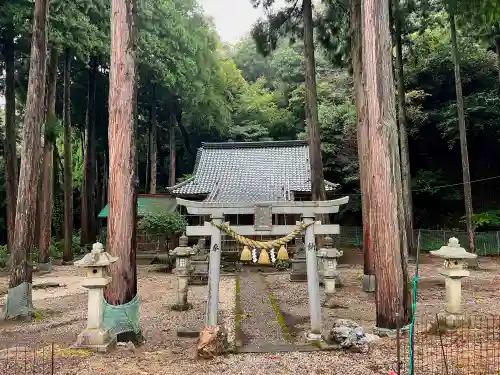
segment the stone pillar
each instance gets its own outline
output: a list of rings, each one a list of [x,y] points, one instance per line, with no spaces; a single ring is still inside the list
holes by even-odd
[[[314,223],[306,228],[305,238],[306,252],[307,276],[308,285],[309,305],[310,311],[311,329],[308,335],[308,340],[315,341],[321,340],[321,306],[319,288],[319,280],[317,254],[316,248],[314,228]],[[315,222],[314,216],[305,216],[304,214],[303,221],[307,224]]]
[[[209,258],[209,282],[208,305],[208,309],[206,321],[206,325],[210,326],[214,326],[218,324],[218,315],[219,293],[220,274],[221,252],[221,235],[220,231],[216,226],[212,226],[211,246]],[[212,216],[212,220],[214,224],[221,224],[225,218]]]
[[[461,314],[461,278],[452,278],[445,274],[445,283],[447,303],[447,307],[446,309],[448,313],[453,314]]]
[[[103,306],[104,298],[103,289],[112,280],[107,275],[106,267],[117,261],[119,258],[113,257],[104,251],[103,245],[99,243],[95,243],[91,252],[87,254],[79,261],[75,262],[76,266],[87,268],[87,278],[82,282],[82,286],[88,289],[87,327],[77,338],[76,346],[93,350],[100,352],[105,352],[116,343],[116,337],[111,337],[108,330],[103,325]]]

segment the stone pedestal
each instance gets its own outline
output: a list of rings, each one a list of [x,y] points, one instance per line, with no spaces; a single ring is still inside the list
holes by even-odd
[[[99,352],[105,352],[116,344],[116,337],[111,337],[108,330],[103,325],[103,303],[104,299],[103,292],[104,288],[112,279],[107,276],[106,267],[118,260],[116,257],[111,257],[108,253],[104,252],[103,245],[97,242],[93,247],[92,251],[79,261],[75,262],[76,266],[87,268],[87,278],[82,282],[82,286],[88,289],[87,328],[79,334],[76,343],[77,347],[89,349]]]
[[[306,258],[305,254],[302,250],[300,253],[296,253],[291,261],[291,265],[290,282],[303,282],[307,281],[307,273]]]
[[[191,257],[191,267],[189,283],[191,285],[208,285],[208,266],[209,268],[208,254],[205,247],[205,240],[201,238],[196,246],[197,250],[195,255]]]
[[[461,314],[461,279],[470,275],[469,271],[464,269],[460,269],[440,268],[439,273],[445,277],[446,299],[446,311],[451,314]]]

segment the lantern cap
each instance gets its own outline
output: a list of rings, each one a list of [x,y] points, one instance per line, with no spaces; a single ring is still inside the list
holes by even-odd
[[[187,257],[195,254],[195,249],[192,249],[194,248],[188,246],[188,237],[183,233],[179,239],[179,246],[174,249],[170,251],[170,255],[172,255],[180,257]]]
[[[75,266],[82,267],[92,268],[93,267],[105,267],[117,261],[119,257],[113,257],[108,253],[104,251],[104,245],[98,242],[93,244],[92,251],[84,256],[81,260],[74,262]]]
[[[447,246],[443,246],[438,250],[432,251],[430,252],[432,255],[441,257],[447,259],[472,259],[477,258],[477,254],[475,254],[468,252],[462,247],[461,247],[457,238],[453,237],[449,239]]]
[[[343,256],[343,252],[335,248],[321,248],[318,252],[318,257],[328,259],[341,258],[339,257]]]

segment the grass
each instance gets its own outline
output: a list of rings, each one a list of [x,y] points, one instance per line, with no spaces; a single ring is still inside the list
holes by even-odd
[[[283,334],[284,338],[287,342],[292,343],[293,341],[293,337],[284,317],[280,310],[276,300],[270,293],[269,298],[272,307],[275,312],[279,324],[280,324]]]

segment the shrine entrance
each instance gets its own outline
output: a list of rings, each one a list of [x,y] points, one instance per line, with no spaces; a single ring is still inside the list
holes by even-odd
[[[210,216],[211,220],[200,226],[187,226],[186,236],[206,236],[211,238],[209,261],[208,293],[205,325],[217,325],[219,308],[219,291],[221,256],[221,232],[228,234],[244,247],[244,251],[252,251],[251,257],[245,256],[245,260],[256,262],[256,251],[268,253],[278,249],[305,231],[305,256],[307,273],[307,291],[302,291],[308,301],[305,314],[294,318],[301,321],[302,325],[307,324],[307,329],[300,335],[299,342],[311,347],[311,342],[320,342],[322,337],[321,310],[316,235],[326,235],[331,236],[340,234],[340,227],[336,224],[322,224],[314,219],[319,215],[337,213],[340,206],[348,203],[348,196],[336,200],[322,201],[290,201],[264,202],[256,204],[246,203],[236,203],[231,205],[215,202],[197,202],[177,198],[177,204],[185,207],[188,214]],[[280,351],[278,347],[284,347],[295,341],[290,331],[291,317],[282,311],[269,287],[265,276],[258,272],[253,272],[246,269],[237,276],[236,285],[236,343],[240,345],[241,351]],[[224,221],[226,215],[254,215],[254,225],[232,225]],[[294,225],[273,225],[272,216],[276,214],[300,215],[301,219]],[[250,237],[263,235],[277,239],[268,241],[256,241]],[[283,287],[288,288],[290,284],[286,283]]]

